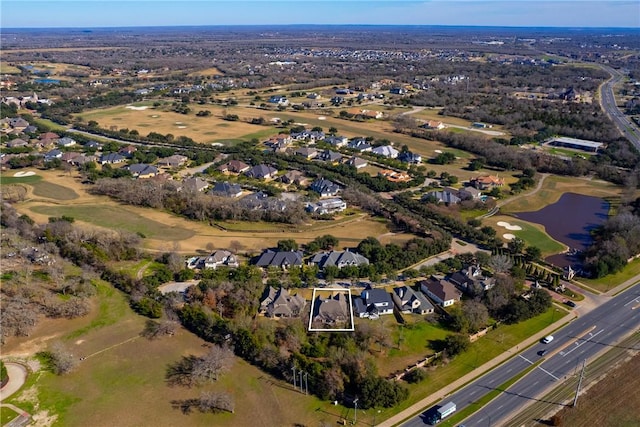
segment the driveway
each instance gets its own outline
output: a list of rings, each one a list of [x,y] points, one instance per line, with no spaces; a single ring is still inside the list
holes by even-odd
[[[25,381],[28,373],[26,368],[22,365],[15,363],[9,362],[5,362],[6,369],[9,376],[9,380],[7,384],[0,390],[0,401],[1,401],[10,396],[21,388]]]

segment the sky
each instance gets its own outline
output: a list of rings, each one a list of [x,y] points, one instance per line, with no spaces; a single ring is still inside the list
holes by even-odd
[[[1,0],[0,5],[0,28],[22,28],[73,27],[82,28],[148,26],[313,24],[426,25],[513,26],[558,27],[627,27],[640,28],[640,1],[614,0],[512,0],[508,1],[466,0],[387,1],[383,0],[295,0],[283,1],[273,0],[237,1],[221,0],[77,0],[73,1],[46,0]]]

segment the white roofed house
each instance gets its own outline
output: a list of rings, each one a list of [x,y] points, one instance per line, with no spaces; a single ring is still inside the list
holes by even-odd
[[[327,199],[322,199],[315,202],[308,202],[305,209],[309,212],[313,214],[325,215],[330,214],[341,212],[347,209],[347,204],[340,198],[331,198]]]
[[[389,145],[384,145],[386,146],[382,146],[376,147],[372,149],[372,153],[378,155],[389,158],[394,159],[398,157],[399,153],[399,151]]]
[[[203,259],[203,267],[207,269],[217,269],[215,268],[226,266],[226,267],[237,268],[239,264],[236,256],[229,251],[225,250],[217,250]]]

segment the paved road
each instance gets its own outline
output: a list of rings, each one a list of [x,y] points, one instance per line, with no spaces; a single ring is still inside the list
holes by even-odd
[[[550,388],[574,373],[580,366],[583,360],[592,358],[601,351],[615,344],[626,335],[640,328],[640,282],[628,290],[622,293],[554,333],[555,339],[549,344],[537,343],[487,374],[437,403],[440,406],[452,400],[456,403],[459,411],[509,380],[542,358],[537,353],[542,350],[548,351],[542,364],[527,375],[476,413],[463,422],[466,427],[497,426],[507,418]],[[425,411],[405,423],[404,426],[425,426]]]
[[[5,362],[5,366],[7,370],[9,376],[9,380],[5,386],[0,390],[0,401],[4,400],[20,389],[24,383],[26,379],[27,375],[27,369],[23,365],[16,363],[9,362]]]
[[[604,83],[600,88],[601,96],[600,95],[601,106],[614,123],[621,133],[625,137],[640,151],[640,130],[617,106],[614,94],[614,88],[624,77],[624,75],[611,67],[600,65],[600,67],[611,75],[611,79]]]

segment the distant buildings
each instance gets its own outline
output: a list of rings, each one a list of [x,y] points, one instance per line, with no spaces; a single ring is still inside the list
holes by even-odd
[[[555,137],[546,142],[550,145],[569,148],[576,149],[584,151],[597,153],[605,144],[598,142],[567,137]]]

